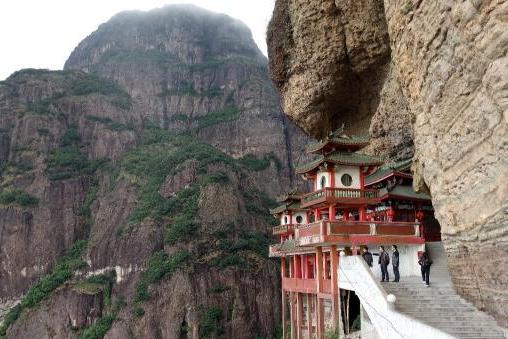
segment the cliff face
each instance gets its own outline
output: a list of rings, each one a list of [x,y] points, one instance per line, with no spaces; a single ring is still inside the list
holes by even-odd
[[[360,1],[293,1],[277,1],[268,35],[270,67],[273,79],[280,92],[284,112],[306,131],[318,137],[344,123],[348,131],[369,130],[374,142],[369,152],[379,153],[395,160],[413,155],[413,161],[416,189],[430,189],[437,217],[440,222],[456,288],[465,297],[495,316],[502,324],[507,325],[508,313],[506,293],[508,267],[506,263],[508,219],[506,212],[508,192],[505,176],[508,168],[507,154],[508,128],[507,84],[508,74],[508,24],[505,19],[508,12],[508,4],[502,1],[441,1],[437,2],[364,0]]]
[[[0,316],[5,318],[0,334],[9,337],[58,336],[105,335],[109,338],[141,337],[145,338],[273,336],[279,322],[280,306],[277,264],[267,258],[270,217],[267,213],[274,196],[293,185],[290,170],[294,160],[293,149],[300,148],[305,136],[280,113],[277,98],[268,76],[266,61],[255,45],[246,26],[226,16],[187,6],[170,6],[156,11],[121,13],[99,27],[76,48],[65,65],[65,71],[22,70],[0,83],[0,161],[2,165],[0,203]]]

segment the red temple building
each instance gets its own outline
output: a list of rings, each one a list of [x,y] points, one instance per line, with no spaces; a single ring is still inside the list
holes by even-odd
[[[429,195],[415,192],[412,187],[412,177],[410,171],[411,160],[385,165],[382,159],[359,153],[368,143],[368,137],[348,136],[335,133],[324,140],[307,146],[307,152],[315,155],[316,159],[297,168],[296,172],[311,184],[312,192],[304,194],[292,192],[280,198],[281,205],[270,211],[280,221],[280,225],[273,228],[273,234],[278,236],[279,242],[269,248],[270,257],[281,257],[282,297],[282,322],[285,338],[324,338],[327,331],[344,331],[343,327],[349,327],[348,315],[350,311],[341,306],[341,290],[338,266],[343,257],[359,255],[362,247],[368,246],[375,253],[379,244],[388,247],[396,243],[401,254],[401,269],[418,273],[416,256],[423,250],[425,241],[440,241],[440,228],[434,217]]]

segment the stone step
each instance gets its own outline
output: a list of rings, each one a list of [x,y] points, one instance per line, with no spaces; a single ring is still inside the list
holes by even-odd
[[[494,332],[476,331],[472,332],[456,331],[452,331],[442,330],[445,332],[451,334],[460,338],[468,337],[469,338],[485,338],[489,337],[500,338],[504,338],[504,337],[503,333],[499,332]]]
[[[457,338],[472,339],[498,339],[505,338],[503,329],[498,326],[494,319],[477,309],[458,295],[450,279],[447,257],[441,242],[426,243],[431,258],[434,262],[430,271],[430,288],[423,284],[420,276],[402,277],[399,283],[381,283],[387,294],[394,294],[396,298],[395,307],[396,311],[421,321],[433,327],[441,330]]]
[[[487,320],[483,320],[477,321],[479,320],[475,318],[477,317],[455,316],[449,316],[451,317],[438,319],[429,317],[420,317],[418,318],[427,322],[444,324],[452,322],[465,322],[474,321],[475,325],[479,327],[486,327],[497,326],[497,325],[495,321],[489,322]]]
[[[476,333],[470,333],[472,334],[466,333],[451,333],[447,332],[455,337],[460,338],[464,338],[464,339],[468,338],[475,339],[501,339],[505,339],[504,335],[502,334],[496,334]]]
[[[421,308],[412,308],[401,306],[403,307],[397,307],[396,305],[396,309],[400,312],[413,315],[419,318],[425,313],[432,312],[436,316],[443,316],[452,312],[456,313],[459,312],[464,315],[468,315],[473,316],[477,310],[469,309],[458,309],[451,307],[443,307]]]

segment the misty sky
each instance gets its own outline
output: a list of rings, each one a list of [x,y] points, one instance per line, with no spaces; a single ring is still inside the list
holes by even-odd
[[[274,6],[274,0],[138,0],[1,0],[0,7],[0,80],[4,79],[17,70],[24,68],[37,68],[62,69],[64,63],[72,51],[82,39],[97,29],[98,25],[106,21],[115,14],[121,11],[134,9],[147,10],[163,6],[167,4],[186,3],[191,3],[216,12],[224,13],[241,20],[249,26],[253,33],[254,38],[262,52],[266,54],[265,32]]]

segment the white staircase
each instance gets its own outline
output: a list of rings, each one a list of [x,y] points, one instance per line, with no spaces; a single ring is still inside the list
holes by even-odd
[[[394,294],[397,298],[395,305],[396,310],[421,321],[426,324],[439,329],[457,338],[505,338],[503,329],[497,325],[494,319],[479,310],[456,294],[450,278],[447,261],[447,257],[441,242],[426,243],[427,250],[433,263],[430,272],[430,283],[431,287],[427,288],[420,277],[405,277],[398,283],[390,283],[382,285],[387,293]]]
[[[379,283],[361,257],[355,256],[341,256],[339,263],[339,283],[341,288],[354,290],[373,324],[380,338],[406,338],[410,339],[425,338],[479,338],[497,338],[501,339],[505,338],[505,330],[497,325],[494,319],[480,311],[457,295],[452,285],[448,270],[447,259],[441,242],[427,243],[427,249],[433,262],[430,274],[430,287],[426,287],[419,276],[401,277],[400,283]],[[387,294],[392,294],[396,296],[395,304],[387,301]]]

